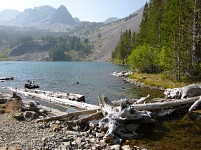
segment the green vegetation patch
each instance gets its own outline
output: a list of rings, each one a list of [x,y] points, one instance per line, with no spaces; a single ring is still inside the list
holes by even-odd
[[[132,79],[137,79],[137,81],[142,82],[146,85],[155,86],[157,86],[165,88],[171,88],[182,87],[187,85],[190,83],[180,82],[175,82],[170,80],[166,78],[165,77],[163,74],[155,74],[139,73],[134,73],[129,77]]]
[[[7,49],[9,48],[2,50],[0,53],[0,60],[8,60],[8,55],[11,50],[12,49]]]

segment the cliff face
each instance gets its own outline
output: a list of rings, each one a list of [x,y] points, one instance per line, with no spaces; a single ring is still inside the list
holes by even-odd
[[[73,18],[71,14],[69,12],[65,6],[61,5],[56,11],[54,15],[53,14],[51,22],[54,23],[60,23],[68,25],[75,25],[76,23]]]
[[[0,23],[3,25],[9,26],[28,27],[33,27],[37,29],[44,29],[48,30],[51,26],[54,26],[56,29],[58,26],[67,25],[76,25],[76,23],[69,12],[66,7],[62,5],[57,9],[54,8],[50,6],[44,6],[36,7],[33,9],[27,9],[17,15],[16,15],[12,18],[6,20],[6,22],[0,18]],[[7,16],[9,14],[4,12],[3,14]],[[1,15],[2,13],[0,13],[0,17]]]

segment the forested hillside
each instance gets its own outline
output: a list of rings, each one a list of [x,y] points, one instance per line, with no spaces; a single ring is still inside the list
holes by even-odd
[[[201,1],[199,0],[150,0],[150,2],[146,4],[144,8],[143,17],[142,21],[140,25],[140,32],[137,34],[127,31],[121,34],[121,39],[115,49],[112,55],[112,58],[114,62],[128,63],[132,69],[133,68],[141,72],[152,73],[163,73],[167,77],[172,79],[176,81],[192,80],[196,81],[200,80],[201,76],[201,65],[200,61],[201,55],[201,42]]]
[[[21,28],[13,27],[6,27],[0,26],[0,60],[51,60],[55,61],[62,60],[85,60],[92,51],[93,47],[92,46],[87,38],[81,39],[79,37],[71,35],[71,36],[66,33],[62,32],[52,32],[36,30],[30,31],[24,31],[19,29]]]

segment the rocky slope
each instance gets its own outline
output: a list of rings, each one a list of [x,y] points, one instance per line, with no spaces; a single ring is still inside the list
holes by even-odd
[[[112,51],[114,50],[120,38],[121,32],[124,32],[129,29],[133,32],[139,32],[139,26],[142,18],[143,8],[143,7],[141,8],[135,12],[134,13],[132,18],[128,19],[123,19],[112,23],[107,25],[106,26],[99,29],[99,31],[89,37],[90,41],[94,44],[95,48],[95,50],[93,54],[92,54],[90,58],[91,60],[100,61],[110,61]],[[102,35],[101,36],[101,38],[98,37],[98,34]]]

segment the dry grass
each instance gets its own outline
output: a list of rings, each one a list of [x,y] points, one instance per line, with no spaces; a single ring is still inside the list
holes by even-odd
[[[175,82],[167,79],[161,74],[153,74],[139,73],[135,73],[130,76],[132,79],[136,79],[140,82],[142,82],[147,85],[153,86],[157,86],[165,88],[171,88],[182,87],[188,85],[189,85],[189,83],[179,82]]]
[[[13,113],[17,112],[21,109],[23,104],[21,100],[11,100],[3,104],[0,104],[0,108],[4,109],[6,113]]]

